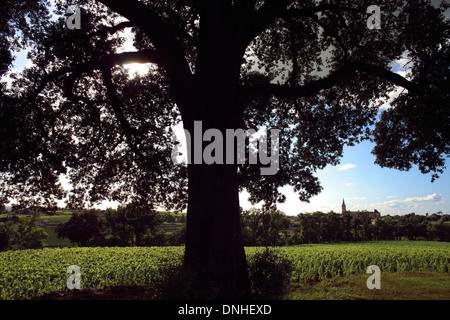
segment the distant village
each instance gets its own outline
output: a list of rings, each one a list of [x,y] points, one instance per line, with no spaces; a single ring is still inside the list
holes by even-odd
[[[355,215],[361,212],[362,211],[351,211],[347,210],[344,198],[342,204],[342,209],[341,214],[346,214]],[[371,218],[374,219],[381,217],[381,216],[380,212],[375,209],[372,211],[364,211],[362,212],[368,213]]]

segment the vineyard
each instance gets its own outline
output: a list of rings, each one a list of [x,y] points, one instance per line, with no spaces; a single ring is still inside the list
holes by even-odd
[[[450,243],[394,241],[381,241],[375,242],[324,245],[326,244],[303,245],[294,247],[280,247],[279,249],[293,264],[292,279],[298,281],[317,279],[322,280],[329,277],[365,273],[368,266],[373,265],[379,266],[383,272],[430,271],[448,273],[450,265]]]
[[[9,251],[0,253],[0,299],[15,299],[42,295],[48,293],[65,291],[69,275],[65,272],[71,264],[80,267],[82,288],[91,288],[121,285],[151,285],[161,274],[163,270],[181,264],[184,251],[184,247],[111,247],[107,248],[50,248],[34,250]],[[430,271],[448,273],[450,261],[450,243],[393,241],[325,245],[321,244],[273,248],[274,251],[289,259],[294,264],[291,279],[295,281],[318,280],[336,276],[364,273],[369,265],[378,265],[383,272],[412,271]],[[260,247],[247,247],[246,252],[250,262],[255,253],[265,249]]]

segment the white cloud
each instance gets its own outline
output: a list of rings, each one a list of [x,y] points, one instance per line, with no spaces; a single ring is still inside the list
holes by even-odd
[[[431,201],[441,201],[443,198],[441,194],[435,194],[437,193],[430,195],[429,195],[425,197],[418,197],[408,198],[403,201],[407,202],[414,202]]]
[[[434,194],[429,195],[421,197],[411,197],[400,200],[395,199],[383,202],[369,204],[371,205],[368,206],[376,208],[381,211],[385,214],[395,213],[395,211],[407,211],[422,210],[420,211],[431,209],[430,206],[444,204],[445,200],[441,194],[434,193]],[[390,196],[387,198],[391,198],[394,196]]]
[[[349,186],[354,186],[357,184],[350,182],[346,183],[345,184],[345,185],[351,187]]]
[[[344,170],[348,170],[356,167],[356,165],[351,163],[347,163],[349,164],[340,165],[342,166],[338,167],[338,170],[342,171]]]

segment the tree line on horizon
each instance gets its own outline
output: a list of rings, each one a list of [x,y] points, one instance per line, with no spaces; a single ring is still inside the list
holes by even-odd
[[[185,215],[174,215],[164,212],[156,212],[138,206],[132,203],[125,206],[120,206],[116,209],[109,208],[105,210],[93,209],[83,209],[73,210],[70,218],[65,222],[58,224],[55,231],[59,239],[66,239],[80,247],[117,246],[115,247],[136,246],[172,246],[185,245]],[[0,217],[0,251],[27,249],[38,249],[46,246],[47,232],[37,223],[40,215],[55,215],[58,209],[49,211],[45,208],[40,207],[26,208],[17,206],[8,212],[4,211],[4,217]],[[167,232],[159,228],[164,222],[181,224],[181,227],[173,232]]]
[[[353,214],[341,214],[333,212],[326,213],[318,211],[311,213],[301,213],[296,216],[288,216],[280,210],[255,208],[248,210],[241,209],[241,224],[244,246],[282,246],[315,243],[330,243],[381,240],[413,240],[450,241],[450,215],[439,213],[420,215],[413,213],[405,215],[383,216],[373,220],[366,211]],[[131,204],[113,209],[102,210],[94,209],[74,210],[69,220],[58,225],[56,232],[59,239],[67,239],[81,247],[110,246],[174,246],[185,245],[186,227],[186,216],[160,212],[147,211]],[[0,251],[33,248],[44,248],[47,235],[45,230],[37,225],[38,210],[34,209],[15,208],[8,216],[0,219]],[[179,223],[179,228],[171,233],[159,227],[166,223]],[[18,216],[27,216],[20,220]]]
[[[290,218],[280,211],[276,210],[250,209],[242,212],[242,222],[244,245],[249,246],[277,246],[316,243],[352,242],[378,240],[418,240],[441,241],[450,241],[450,215],[444,214],[440,212],[426,215],[418,215],[414,213],[398,216],[387,215],[373,220],[367,212],[359,212],[355,214],[341,214],[333,212],[325,213],[319,211],[311,213],[302,213],[294,218]]]

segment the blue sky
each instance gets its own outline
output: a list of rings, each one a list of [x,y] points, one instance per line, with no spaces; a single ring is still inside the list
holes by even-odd
[[[284,188],[287,198],[286,203],[279,205],[279,209],[289,215],[297,215],[297,213],[319,211],[328,212],[332,210],[336,212],[341,212],[341,205],[344,198],[348,210],[370,210],[377,209],[383,215],[401,215],[413,212],[417,214],[433,213],[439,211],[450,214],[450,175],[447,170],[436,182],[431,183],[431,176],[422,174],[415,166],[407,172],[380,167],[374,164],[375,156],[370,153],[373,147],[372,143],[364,142],[356,146],[345,148],[341,164],[337,166],[329,166],[317,173],[323,187],[322,193],[312,198],[310,203],[301,203],[291,188]],[[249,209],[250,205],[245,199],[244,193],[241,197],[241,206]]]

